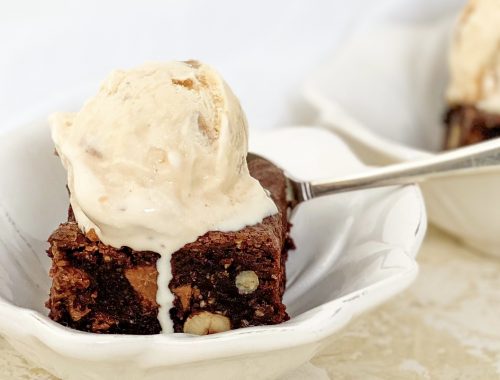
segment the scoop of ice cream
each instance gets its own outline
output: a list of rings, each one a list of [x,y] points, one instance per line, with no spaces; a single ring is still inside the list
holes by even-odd
[[[135,250],[148,250],[160,253],[163,257],[159,263],[158,304],[168,310],[168,303],[165,299],[169,279],[164,267],[170,268],[169,255],[210,230],[232,231],[261,222],[264,218],[277,212],[277,208],[256,179],[250,177],[246,163],[247,147],[247,122],[238,100],[218,74],[207,65],[191,61],[186,62],[152,63],[130,70],[113,72],[101,87],[97,95],[89,100],[78,113],[56,113],[51,119],[52,136],[58,153],[67,172],[71,206],[80,227],[85,233],[93,229],[102,242],[116,247],[127,246]]]
[[[449,58],[450,80],[447,95],[448,100],[451,105],[462,104],[473,105],[487,112],[500,113],[500,0],[470,0],[463,11],[454,34]]]
[[[259,222],[266,216],[276,212],[275,206],[258,182],[249,175],[245,159],[247,152],[247,124],[239,102],[218,74],[208,66],[194,62],[171,62],[145,65],[132,70],[113,72],[101,87],[97,95],[88,101],[79,112],[72,114],[56,114],[52,119],[52,135],[59,155],[67,171],[72,206],[77,220],[83,231],[89,231],[92,227],[102,241],[113,246],[128,246],[137,250],[164,251],[166,246],[170,249],[178,248],[210,230],[232,230]]]

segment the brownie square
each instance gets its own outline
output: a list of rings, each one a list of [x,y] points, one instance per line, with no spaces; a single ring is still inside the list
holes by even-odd
[[[278,214],[268,217],[260,223],[235,232],[211,231],[174,253],[170,262],[173,277],[168,287],[175,296],[174,307],[169,311],[175,331],[197,334],[207,334],[248,326],[279,323],[288,319],[285,306],[282,301],[286,281],[285,266],[288,250],[294,247],[288,235],[290,227],[287,218],[286,180],[281,170],[266,160],[255,159],[249,162],[250,173],[269,191],[279,210]],[[50,272],[53,281],[47,306],[50,310],[49,317],[66,326],[80,330],[98,333],[153,334],[162,332],[158,320],[158,306],[156,302],[157,274],[156,263],[160,255],[154,252],[137,251],[124,247],[118,249],[103,244],[95,234],[82,234],[70,211],[67,222],[60,225],[49,238],[50,247],[47,251],[53,262]]]

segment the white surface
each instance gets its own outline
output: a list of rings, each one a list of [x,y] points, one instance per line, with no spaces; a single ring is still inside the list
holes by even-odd
[[[299,86],[303,78],[344,36],[356,24],[357,20],[383,1],[358,0],[344,1],[261,0],[238,2],[227,0],[146,0],[142,1],[120,0],[72,0],[17,0],[0,2],[0,129],[21,117],[29,109],[80,86],[102,80],[112,69],[135,66],[146,61],[197,58],[213,65],[226,79],[240,99],[249,119],[251,127],[266,128],[289,122],[296,123],[300,107],[295,104]]]
[[[43,305],[50,283],[47,273],[49,261],[44,251],[46,238],[54,227],[64,219],[67,202],[64,173],[53,151],[46,124],[42,118],[2,136],[0,140],[0,203],[1,207],[0,222],[0,333],[18,350],[34,362],[65,379],[91,379],[117,377],[128,379],[191,378],[203,374],[204,379],[236,378],[249,379],[275,377],[309,360],[321,346],[323,340],[346,324],[350,318],[386,300],[409,285],[418,272],[414,259],[426,229],[425,208],[418,188],[412,186],[357,192],[319,199],[301,206],[294,218],[293,236],[299,249],[291,254],[287,270],[288,282],[284,301],[292,318],[284,324],[243,329],[206,337],[194,337],[181,334],[146,336],[94,335],[64,328],[48,319]],[[328,132],[309,128],[293,128],[254,135],[252,150],[265,154],[298,177],[319,178],[363,170],[362,166],[341,141]]]
[[[430,228],[418,257],[420,268],[418,279],[408,290],[377,309],[360,317],[332,338],[329,347],[324,350],[311,362],[315,365],[327,369],[331,379],[360,379],[381,380],[385,379],[442,380],[500,379],[500,321],[498,317],[500,310],[500,259],[479,254],[472,248],[463,246],[452,237],[434,228]]]
[[[447,49],[453,26],[462,2],[452,0],[440,2],[429,0],[413,0],[404,5],[395,3],[381,10],[379,15],[371,19],[351,38],[347,40],[339,52],[310,76],[305,85],[305,96],[318,112],[321,123],[333,129],[346,139],[365,162],[372,164],[384,164],[424,157],[441,148],[444,134],[443,118],[445,110],[444,98],[447,76]],[[422,185],[431,222],[479,249],[490,254],[499,255],[500,236],[498,229],[500,218],[498,195],[500,188],[500,171],[484,173],[465,174],[450,178],[431,180]]]

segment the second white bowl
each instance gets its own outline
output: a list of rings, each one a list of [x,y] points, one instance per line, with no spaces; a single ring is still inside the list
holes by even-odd
[[[388,1],[354,34],[334,56],[308,78],[305,87],[305,98],[318,110],[320,123],[331,128],[344,138],[362,159],[369,164],[380,165],[425,157],[433,154],[442,147],[444,134],[445,92],[447,81],[447,54],[450,40],[458,13],[463,5],[463,1],[451,0],[436,2],[432,0],[412,0],[404,2]],[[422,185],[430,220],[441,228],[453,234],[468,244],[493,255],[500,255],[500,235],[497,230],[500,225],[500,170],[486,173],[465,174],[451,178],[431,180]]]

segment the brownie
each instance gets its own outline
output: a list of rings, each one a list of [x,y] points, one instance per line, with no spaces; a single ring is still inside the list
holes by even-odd
[[[171,259],[172,278],[169,287],[174,295],[173,309],[169,310],[175,332],[183,332],[201,335],[244,327],[279,323],[289,319],[282,301],[286,280],[285,266],[288,250],[294,247],[289,235],[290,226],[287,219],[286,180],[282,171],[264,159],[253,159],[249,164],[250,173],[267,189],[278,208],[279,213],[266,218],[260,223],[235,232],[210,231],[174,253]],[[145,251],[135,251],[127,247],[115,248],[102,243],[94,233],[83,234],[79,229],[70,209],[67,222],[60,225],[48,239],[50,246],[47,252],[52,259],[50,274],[53,281],[47,306],[50,310],[49,317],[63,325],[83,331],[99,333],[149,334],[161,333],[161,328],[157,318],[159,306],[156,302],[158,253]]]
[[[500,136],[500,115],[486,112],[472,106],[456,106],[449,109],[445,117],[446,129],[446,135],[444,149],[453,149],[458,147],[472,144]]]

